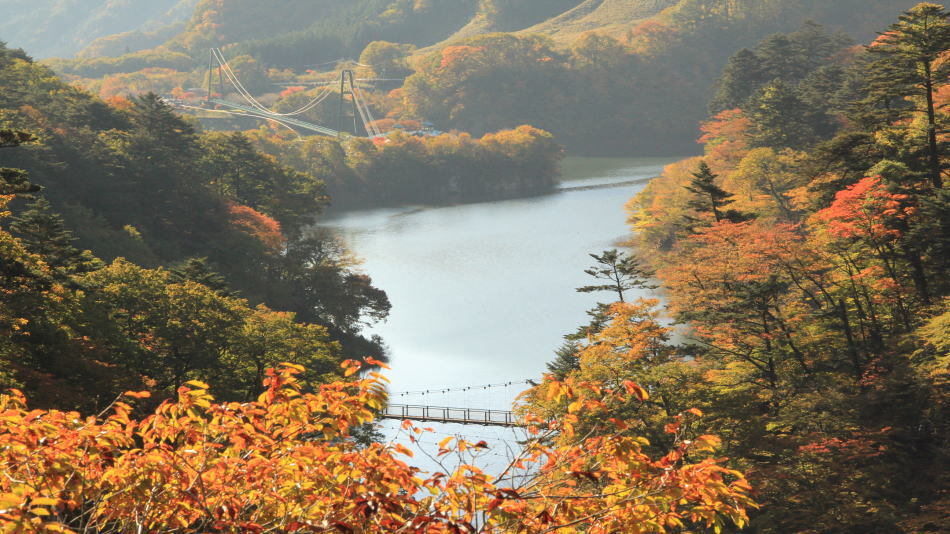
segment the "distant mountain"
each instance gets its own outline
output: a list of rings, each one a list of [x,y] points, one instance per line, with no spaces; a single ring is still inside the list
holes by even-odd
[[[58,57],[71,57],[98,38],[123,33],[136,31],[143,34],[179,24],[188,19],[199,0],[0,0],[0,39],[13,47],[24,48],[37,58]],[[144,46],[154,45],[145,41]],[[125,52],[124,47],[116,52]]]
[[[158,21],[175,21],[175,16],[155,15],[184,5],[180,2],[164,0],[139,13],[140,29],[98,39],[75,59],[48,61],[47,65],[104,98],[150,91],[193,98],[195,88],[207,84],[208,48],[220,46],[250,90],[272,103],[291,95],[280,88],[322,83],[332,78],[340,58],[359,60],[366,72],[403,73],[374,87],[373,115],[398,120],[429,120],[444,130],[457,129],[477,134],[529,124],[550,131],[575,154],[682,154],[696,151],[697,124],[705,118],[717,79],[730,56],[771,34],[793,32],[807,21],[818,22],[830,32],[844,31],[858,44],[873,41],[876,32],[920,0],[506,0],[195,0],[191,17],[177,27],[147,30]],[[95,20],[94,12],[120,12],[117,2],[101,2],[86,10],[84,21]],[[387,54],[360,58],[368,43],[390,41]],[[401,91],[393,91],[403,75],[408,75]]]
[[[544,2],[535,2],[520,0],[482,0],[478,14],[461,29],[446,39],[446,43],[481,34],[493,32],[503,32],[538,33],[550,36],[556,41],[568,44],[582,34],[590,31],[618,35],[625,33],[634,25],[676,4],[678,0],[548,0]]]

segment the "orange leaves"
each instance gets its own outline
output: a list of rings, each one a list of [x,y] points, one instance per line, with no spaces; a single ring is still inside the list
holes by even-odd
[[[451,67],[474,56],[485,49],[484,47],[478,47],[459,45],[457,46],[447,46],[441,50],[441,55],[440,68],[444,68]]]
[[[643,439],[617,436],[576,439],[560,446],[550,446],[550,432],[529,441],[511,467],[520,473],[511,480],[531,479],[530,489],[499,486],[474,463],[489,444],[444,438],[438,443],[440,455],[453,451],[466,457],[453,474],[437,473],[427,478],[404,460],[414,452],[404,445],[358,447],[347,437],[350,428],[372,419],[368,406],[386,400],[381,376],[324,385],[316,395],[300,391],[301,366],[289,364],[267,371],[267,390],[256,402],[215,404],[207,384],[193,380],[180,388],[177,402],[167,401],[139,422],[128,418],[129,406],[117,402],[115,414],[102,421],[57,411],[27,411],[20,396],[0,396],[0,468],[7,476],[0,479],[0,529],[13,532],[96,531],[106,525],[114,531],[193,532],[198,524],[214,525],[215,531],[262,532],[265,525],[281,525],[285,531],[329,531],[379,533],[402,531],[441,533],[469,531],[477,516],[487,532],[541,532],[589,515],[598,519],[583,526],[589,533],[626,532],[630,525],[688,523],[691,518],[743,518],[750,503],[742,476],[730,483],[716,463],[681,464],[682,454],[654,462],[640,451]],[[597,409],[607,390],[594,383],[571,383],[554,387],[555,396],[571,399],[576,411]],[[558,423],[563,434],[580,420],[569,414]],[[700,436],[693,447],[716,447],[715,438]],[[353,376],[359,371],[360,362],[348,361],[343,366]],[[414,436],[426,431],[404,423]],[[125,397],[142,398],[142,394],[130,390]]]
[[[893,222],[900,219],[907,219],[914,214],[914,210],[904,205],[908,195],[889,193],[879,177],[866,177],[857,183],[837,193],[834,201],[831,206],[817,213],[817,219],[827,224],[830,232],[839,238],[863,238],[880,244],[901,237],[901,232],[894,227]]]
[[[286,243],[286,238],[282,233],[280,223],[274,219],[247,206],[232,203],[228,207],[231,224],[236,228],[259,241],[270,250],[281,250]]]
[[[703,135],[698,141],[705,145],[706,156],[714,168],[735,168],[749,150],[748,135],[752,125],[751,120],[746,117],[740,109],[722,111],[709,121],[702,123],[701,128]]]
[[[147,391],[126,391],[122,395],[132,398],[139,399],[143,399],[151,397],[151,393]]]
[[[297,93],[305,91],[305,86],[290,86],[280,92],[279,97],[281,98],[285,98]]]
[[[634,395],[640,402],[644,402],[649,399],[649,395],[646,390],[633,382],[629,380],[624,380],[624,386],[628,394]]]

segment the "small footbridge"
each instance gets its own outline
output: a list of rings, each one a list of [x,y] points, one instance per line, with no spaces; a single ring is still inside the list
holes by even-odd
[[[490,410],[484,409],[462,408],[416,405],[390,404],[378,416],[383,419],[410,420],[422,422],[430,422],[468,424],[486,426],[493,426],[512,427],[523,426],[511,411]]]
[[[409,420],[421,422],[452,423],[484,426],[515,427],[525,426],[510,409],[497,409],[441,406],[428,404],[424,402],[414,403],[398,402],[407,398],[425,400],[435,397],[442,399],[451,398],[457,402],[486,405],[501,402],[509,405],[518,392],[536,383],[530,380],[523,380],[474,386],[463,386],[451,388],[396,392],[390,394],[390,398],[397,401],[388,405],[378,416],[382,419]]]

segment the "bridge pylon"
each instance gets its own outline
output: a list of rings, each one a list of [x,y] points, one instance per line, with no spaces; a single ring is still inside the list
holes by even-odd
[[[357,97],[355,89],[355,79],[353,71],[348,69],[341,70],[339,98],[339,107],[337,129],[342,133],[348,131],[348,127],[349,117],[346,113],[347,103],[347,96],[349,96],[350,110],[352,117],[352,131],[354,136],[361,136],[365,135],[366,130],[364,126],[364,134],[360,133],[360,126],[359,114],[357,106]]]

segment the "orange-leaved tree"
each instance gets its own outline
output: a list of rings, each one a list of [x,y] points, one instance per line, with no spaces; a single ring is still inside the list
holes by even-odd
[[[679,441],[669,453],[656,460],[641,452],[642,439],[614,434],[585,437],[572,435],[572,413],[550,422],[528,415],[532,436],[521,454],[497,477],[467,463],[450,473],[424,473],[406,462],[413,452],[401,444],[360,446],[348,437],[350,429],[371,421],[386,401],[385,378],[371,371],[363,378],[321,386],[318,392],[305,394],[296,378],[304,369],[286,364],[267,373],[266,389],[254,403],[215,403],[206,384],[194,380],[179,389],[177,401],[167,401],[145,418],[136,420],[131,402],[144,394],[129,392],[101,416],[85,417],[73,412],[30,410],[19,391],[0,398],[0,532],[433,532],[665,532],[689,524],[720,527],[727,522],[743,525],[750,502],[748,486],[740,473],[723,468],[709,454],[716,440]],[[622,394],[594,385],[551,384],[553,395],[597,411],[606,397]],[[484,443],[441,441],[439,455],[483,449]],[[343,363],[347,377],[361,370],[358,361]],[[426,431],[404,423],[415,441]]]

